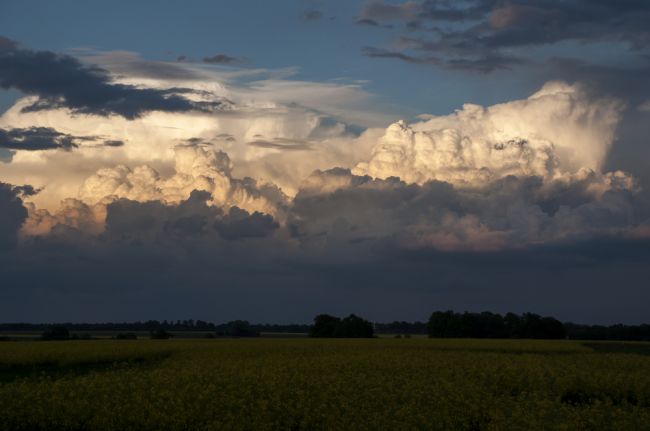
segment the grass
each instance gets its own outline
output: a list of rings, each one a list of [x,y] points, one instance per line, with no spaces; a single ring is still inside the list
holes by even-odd
[[[349,430],[517,430],[639,430],[650,429],[650,343],[577,342],[573,341],[381,339],[353,340],[281,339],[252,339],[29,342],[0,342],[0,430]]]

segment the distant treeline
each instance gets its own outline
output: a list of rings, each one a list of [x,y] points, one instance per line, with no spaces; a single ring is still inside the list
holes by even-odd
[[[200,320],[191,320],[185,320],[169,321],[165,320],[161,321],[155,320],[128,322],[86,323],[73,323],[69,322],[52,324],[46,323],[32,324],[34,323],[0,323],[0,331],[44,331],[51,327],[58,326],[66,327],[70,331],[76,332],[91,331],[105,331],[109,332],[122,331],[148,332],[153,330],[162,329],[169,331],[188,331],[211,332],[228,332],[235,323],[245,321],[234,321],[220,324],[216,324]],[[308,333],[312,325],[304,324],[249,324],[246,322],[253,331],[260,332],[291,333]]]
[[[607,326],[563,323],[552,317],[545,317],[530,313],[519,315],[508,313],[504,315],[489,312],[475,313],[459,313],[451,311],[435,311],[427,322],[415,322],[397,321],[389,323],[372,323],[353,315],[343,319],[325,315],[318,315],[313,324],[253,324],[240,320],[217,324],[201,320],[191,320],[161,321],[153,320],[133,322],[110,323],[59,323],[55,324],[11,323],[0,324],[0,331],[47,331],[55,327],[64,327],[71,332],[99,331],[114,332],[150,332],[159,330],[170,331],[192,331],[212,333],[218,336],[256,336],[263,332],[274,333],[306,333],[318,337],[343,337],[376,334],[425,334],[437,338],[527,338],[609,340],[650,341],[650,324],[628,325],[619,324]]]
[[[587,325],[571,323],[565,323],[564,325],[567,331],[568,338],[575,339],[598,340],[615,340],[638,341],[650,341],[650,324],[632,325],[626,325],[618,324],[609,326],[595,325]]]
[[[544,317],[531,313],[526,313],[519,315],[508,313],[503,316],[499,314],[489,312],[475,313],[456,313],[452,311],[432,313],[427,326],[429,336],[436,338],[508,338],[531,339],[559,339],[566,338],[567,334],[565,326],[555,318],[549,317]]]
[[[358,316],[352,314],[345,318],[341,318],[325,314],[322,314],[315,317],[314,322],[310,329],[309,336],[317,338],[372,338],[374,334],[373,325],[372,323]]]

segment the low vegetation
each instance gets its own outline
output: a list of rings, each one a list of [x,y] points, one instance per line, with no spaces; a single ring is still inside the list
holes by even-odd
[[[0,343],[0,430],[379,430],[495,430],[514,429],[539,430],[647,430],[650,420],[650,343],[576,342],[572,341],[439,339],[414,338],[334,339],[217,339],[199,340],[76,341]]]

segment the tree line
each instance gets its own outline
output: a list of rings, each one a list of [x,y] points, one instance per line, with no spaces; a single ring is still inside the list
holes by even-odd
[[[120,332],[115,338],[128,339],[137,338],[134,332],[148,332],[151,338],[170,338],[173,331],[203,331],[206,337],[258,337],[262,332],[279,333],[305,333],[312,337],[351,338],[372,337],[376,334],[393,334],[398,335],[425,334],[433,338],[508,338],[614,340],[650,341],[650,325],[589,325],[561,322],[555,318],[531,313],[516,314],[512,313],[500,314],[488,312],[477,313],[446,311],[434,311],[427,322],[416,322],[397,321],[389,323],[374,323],[353,314],[343,318],[322,314],[315,317],[313,324],[253,324],[243,320],[238,320],[217,324],[201,320],[156,320],[116,323],[70,323],[54,324],[8,323],[0,324],[0,331],[42,331],[44,339],[88,338],[88,334],[77,335],[85,331],[101,331]]]

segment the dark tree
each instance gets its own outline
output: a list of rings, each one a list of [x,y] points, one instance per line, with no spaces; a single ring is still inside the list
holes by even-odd
[[[259,337],[260,333],[252,327],[248,321],[240,320],[235,320],[219,326],[217,331],[217,335],[223,336],[236,337]]]
[[[168,339],[172,337],[173,335],[166,331],[165,329],[161,328],[158,328],[150,330],[150,338],[153,339]]]
[[[46,329],[42,334],[41,337],[42,340],[69,340],[70,336],[68,329],[64,326],[60,326],[56,325]]]
[[[566,337],[566,329],[562,323],[551,317],[544,317],[531,313],[526,313],[520,316],[510,313],[503,316],[491,312],[473,313],[466,312],[462,314],[451,311],[432,313],[427,326],[429,336],[437,338],[522,338],[557,339]]]
[[[358,316],[352,314],[341,320],[335,333],[337,337],[352,338],[373,338],[373,327],[372,323]]]
[[[313,326],[310,331],[310,337],[323,338],[369,338],[373,337],[373,327],[372,323],[358,316],[352,314],[343,319],[325,314],[322,314],[315,317]]]
[[[340,318],[325,314],[320,314],[315,317],[314,322],[309,335],[312,337],[334,337],[338,326],[340,323]]]

